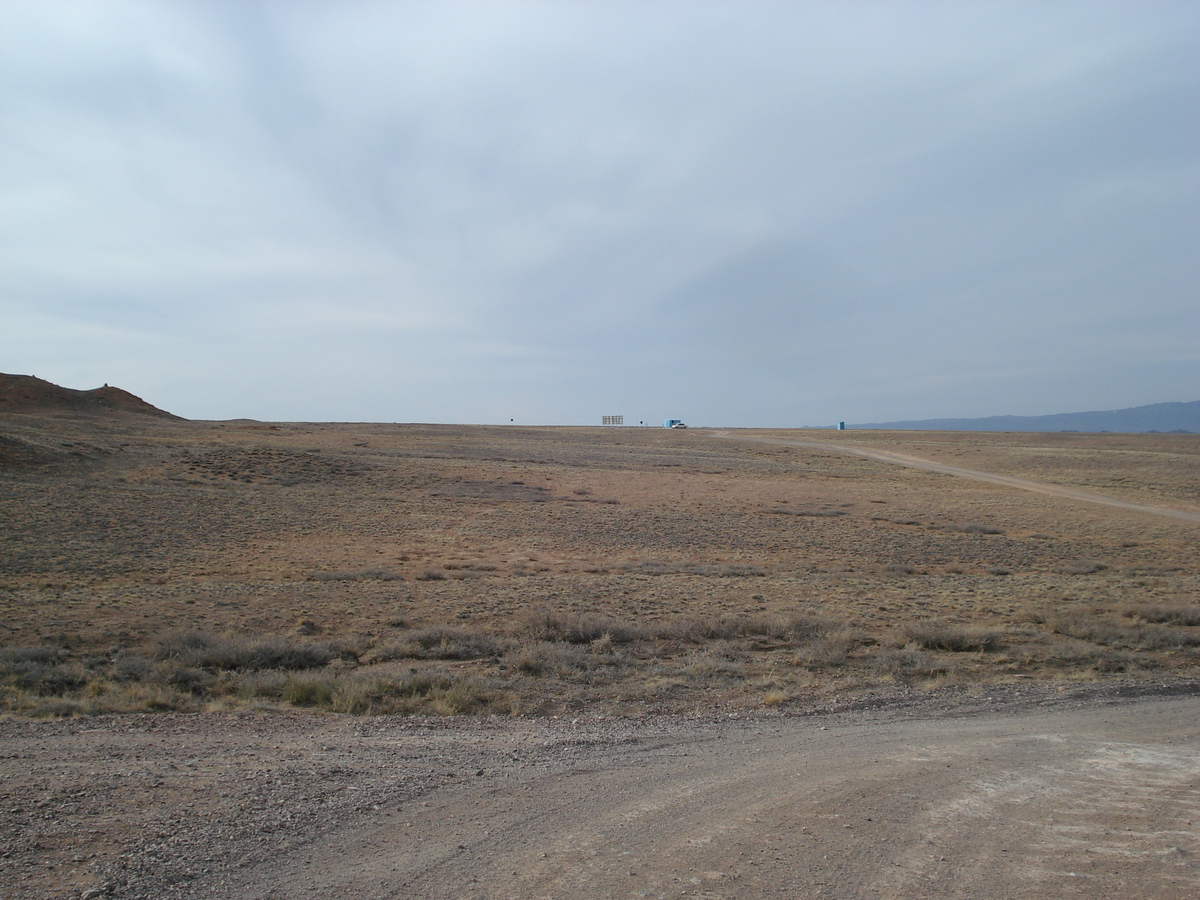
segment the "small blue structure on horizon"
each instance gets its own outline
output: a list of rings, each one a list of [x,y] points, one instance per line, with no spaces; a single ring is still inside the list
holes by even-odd
[[[672,428],[677,425],[682,423],[682,419],[665,419],[663,428]]]

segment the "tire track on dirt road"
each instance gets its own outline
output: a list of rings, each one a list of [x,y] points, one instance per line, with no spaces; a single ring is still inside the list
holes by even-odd
[[[1136,503],[1080,489],[1013,476],[950,465],[890,451],[813,441],[801,441],[732,434],[726,431],[708,432],[710,437],[840,453],[926,471],[990,483],[1056,497],[1170,518],[1191,523],[1200,523],[1200,513]]]
[[[956,717],[925,713],[907,719],[885,711],[817,719],[760,720],[690,728],[673,737],[610,742],[597,735],[561,764],[529,773],[510,767],[459,782],[331,832],[281,861],[244,870],[220,896],[303,900],[308,897],[605,900],[614,897],[724,900],[789,897],[799,900],[976,900],[1135,896],[1165,900],[1190,900],[1200,889],[1200,759],[1196,728],[1200,699],[1190,697],[1072,708],[986,710]]]

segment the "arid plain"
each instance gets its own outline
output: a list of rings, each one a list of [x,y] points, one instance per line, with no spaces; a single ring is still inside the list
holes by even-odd
[[[1200,438],[1192,435],[950,434],[189,422],[117,411],[96,415],[64,411],[0,415],[0,809],[0,883],[14,900],[57,898],[543,897],[1052,898],[1072,895],[1192,898],[1200,884],[1197,732],[1200,644]],[[916,461],[1037,482],[1022,488],[852,455],[882,451]],[[1068,490],[1147,508],[1121,508],[1060,493]]]
[[[1200,437],[1192,435],[1018,434],[687,430],[175,421],[123,414],[5,416],[0,514],[5,520],[0,596],[4,706],[26,714],[294,705],[353,712],[556,712],[595,703],[612,712],[811,704],[825,697],[895,686],[965,685],[1027,680],[1166,679],[1200,675],[1200,524],[859,458],[819,444],[880,449],[1187,513],[1200,514]]]

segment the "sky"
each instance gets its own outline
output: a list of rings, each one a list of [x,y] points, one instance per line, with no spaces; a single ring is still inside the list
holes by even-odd
[[[149,2],[0,0],[0,369],[86,390],[109,382],[185,418],[590,425],[617,414],[630,424],[680,417],[692,425],[782,427],[929,418],[1045,414],[1200,399],[1200,5],[1193,2],[654,2]]]

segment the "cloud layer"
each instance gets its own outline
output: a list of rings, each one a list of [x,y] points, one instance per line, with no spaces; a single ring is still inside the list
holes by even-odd
[[[909,418],[1045,413],[1195,399],[1199,377],[1200,11],[1188,4],[720,3],[101,3],[0,5],[0,367],[85,389],[109,381],[185,417],[588,424],[617,412],[631,422],[677,416],[698,424],[779,426]]]

